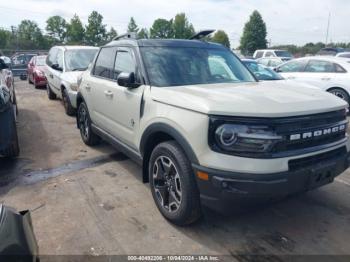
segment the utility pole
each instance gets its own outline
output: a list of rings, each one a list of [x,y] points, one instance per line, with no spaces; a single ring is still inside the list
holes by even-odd
[[[327,47],[328,41],[329,31],[330,23],[331,13],[329,12],[328,21],[327,26],[326,37],[325,44]]]

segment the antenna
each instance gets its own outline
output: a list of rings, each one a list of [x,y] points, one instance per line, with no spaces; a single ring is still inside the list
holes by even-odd
[[[117,36],[112,39],[113,41],[123,39],[137,39],[137,33],[135,32],[128,32],[128,33],[118,36]]]
[[[199,40],[210,34],[214,32],[216,30],[209,29],[207,30],[203,30],[201,31],[189,38],[191,40],[195,40],[195,39]]]

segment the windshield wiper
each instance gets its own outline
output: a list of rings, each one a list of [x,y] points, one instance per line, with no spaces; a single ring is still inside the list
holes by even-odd
[[[82,68],[75,68],[71,70],[73,71],[84,71],[88,68],[86,67]]]

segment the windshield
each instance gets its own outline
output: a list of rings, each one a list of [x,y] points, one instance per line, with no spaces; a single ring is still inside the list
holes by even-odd
[[[36,59],[36,65],[39,66],[44,66],[46,63],[46,56],[38,56]]]
[[[281,57],[287,57],[291,58],[293,57],[292,54],[287,51],[275,51],[276,56]]]
[[[272,70],[261,65],[255,62],[244,62],[247,66],[255,75],[258,79],[262,81],[271,80],[281,80],[284,78]]]
[[[226,83],[250,82],[256,81],[250,73],[232,53],[226,50],[212,49],[208,48],[176,47],[143,47],[141,50],[151,85],[159,87],[203,84]]]
[[[87,69],[87,68],[94,58],[97,51],[97,49],[76,49],[74,50],[67,50],[65,53],[65,57],[66,71],[83,71]]]

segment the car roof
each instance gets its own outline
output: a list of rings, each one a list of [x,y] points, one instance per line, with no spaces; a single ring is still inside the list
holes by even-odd
[[[98,47],[90,46],[73,45],[64,45],[62,46],[55,46],[52,48],[58,48],[66,50],[70,50],[83,49],[98,49]]]
[[[172,39],[137,39],[139,40],[131,39],[123,39],[119,40],[113,41],[107,44],[106,46],[118,46],[127,45],[143,47],[182,47],[203,48],[226,49],[225,47],[220,44],[216,43],[208,42],[198,40],[194,40]]]
[[[278,49],[259,49],[254,52],[261,51],[286,51],[288,50]]]

